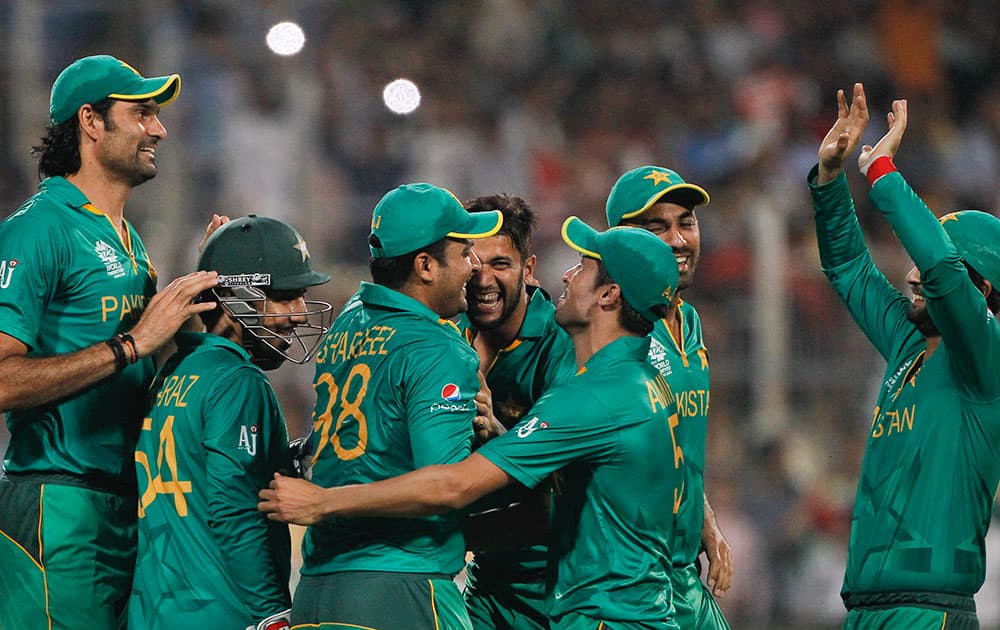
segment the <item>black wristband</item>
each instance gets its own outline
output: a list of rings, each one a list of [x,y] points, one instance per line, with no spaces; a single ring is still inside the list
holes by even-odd
[[[115,356],[115,371],[117,372],[123,370],[128,365],[128,361],[124,347],[120,338],[116,336],[109,339],[105,342],[112,350]]]

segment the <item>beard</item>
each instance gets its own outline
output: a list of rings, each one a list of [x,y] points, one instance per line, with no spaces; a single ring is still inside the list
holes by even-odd
[[[504,325],[510,318],[516,309],[525,290],[525,284],[522,276],[518,281],[513,292],[508,293],[504,284],[498,283],[497,288],[499,298],[503,305],[501,311],[492,319],[483,318],[476,309],[469,307],[468,316],[473,325],[480,331],[494,330]],[[471,305],[477,303],[475,295],[469,301]],[[510,295],[518,296],[514,299],[509,299]]]
[[[925,304],[921,305],[911,304],[906,316],[909,321],[914,324],[918,331],[926,337],[933,337],[940,336],[940,333],[934,324],[927,309]]]

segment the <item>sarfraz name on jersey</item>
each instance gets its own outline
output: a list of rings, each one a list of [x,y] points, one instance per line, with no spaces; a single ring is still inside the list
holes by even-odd
[[[270,274],[258,273],[250,274],[222,275],[218,276],[219,286],[224,287],[259,286],[270,286],[271,282],[271,278]]]

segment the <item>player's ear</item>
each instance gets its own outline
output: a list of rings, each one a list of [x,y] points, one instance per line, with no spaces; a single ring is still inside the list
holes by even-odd
[[[429,252],[420,252],[414,257],[413,264],[413,272],[422,282],[431,282],[434,278],[436,269],[438,262]]]
[[[603,308],[611,308],[623,300],[620,287],[617,283],[610,283],[598,287],[598,304]]]
[[[523,273],[522,280],[527,284],[534,284],[534,270],[537,260],[536,256],[532,254],[523,262]]]

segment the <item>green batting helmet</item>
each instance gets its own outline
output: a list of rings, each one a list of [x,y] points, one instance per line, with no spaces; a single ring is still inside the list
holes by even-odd
[[[268,301],[277,292],[303,292],[309,287],[329,282],[331,276],[313,270],[307,246],[300,234],[287,224],[277,219],[251,215],[222,224],[206,241],[198,261],[198,270],[215,271],[219,274],[219,286],[213,290],[214,298],[233,320],[238,322],[247,334],[243,335],[243,343],[257,364],[265,369],[274,369],[285,359],[301,364],[311,359],[329,326],[329,317],[332,307],[329,303],[316,300],[304,300],[306,311],[288,312],[268,312]],[[286,322],[281,330],[267,324],[277,321]]]
[[[309,250],[302,236],[289,225],[277,219],[250,215],[243,218],[235,219],[224,224],[211,235],[205,244],[198,261],[198,270],[217,271],[220,275],[220,286],[256,286],[263,289],[284,290],[299,290],[325,283],[330,280],[330,275],[313,271]]]

